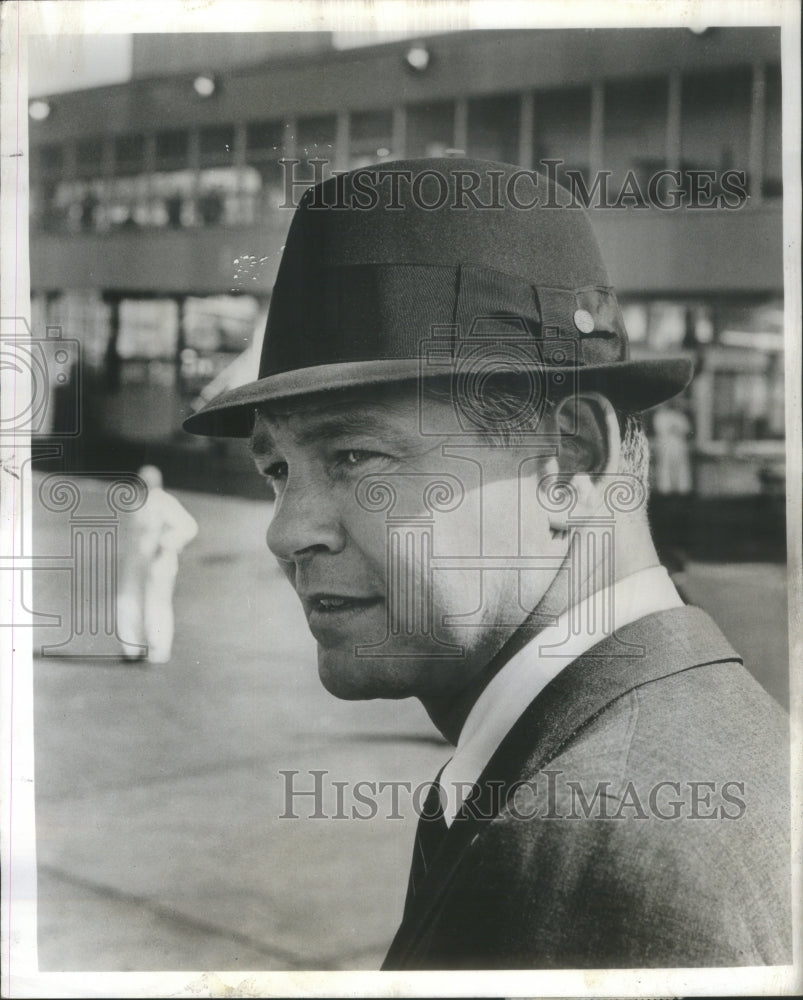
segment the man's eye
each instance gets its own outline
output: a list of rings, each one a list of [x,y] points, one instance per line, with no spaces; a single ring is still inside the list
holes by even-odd
[[[389,456],[379,452],[357,449],[349,449],[341,453],[340,458],[341,464],[347,467],[356,467],[370,461],[376,460],[380,461],[385,460],[389,460]]]
[[[284,481],[287,477],[288,472],[287,463],[282,461],[277,461],[266,467],[263,471],[263,475],[272,482],[280,481]]]

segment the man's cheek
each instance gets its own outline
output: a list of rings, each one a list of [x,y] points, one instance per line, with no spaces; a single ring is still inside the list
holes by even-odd
[[[351,518],[344,522],[350,542],[361,554],[361,561],[384,580],[386,576],[388,541],[388,529],[389,523],[384,515],[374,515],[369,517]]]
[[[280,570],[287,579],[291,585],[295,589],[296,568],[294,563],[290,561],[276,559],[276,562]]]

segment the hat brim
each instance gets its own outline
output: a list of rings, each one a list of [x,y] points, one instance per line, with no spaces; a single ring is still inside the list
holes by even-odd
[[[255,409],[261,405],[273,401],[352,388],[416,381],[422,378],[421,363],[413,358],[318,365],[272,375],[226,391],[184,421],[183,428],[191,434],[224,437],[248,437],[252,433]],[[569,388],[600,391],[618,408],[638,412],[652,408],[680,393],[693,378],[693,362],[687,358],[662,358],[624,361],[585,367],[549,367],[549,374],[564,373]],[[522,375],[529,370],[544,373],[544,366],[533,365],[530,370],[525,366],[520,369]],[[443,378],[443,370],[431,377]]]

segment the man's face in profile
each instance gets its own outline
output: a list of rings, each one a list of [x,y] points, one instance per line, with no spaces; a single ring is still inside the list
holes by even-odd
[[[448,437],[421,430],[454,425],[449,399],[420,398],[416,385],[341,393],[327,393],[267,408],[258,414],[251,443],[257,467],[275,488],[277,500],[266,541],[300,598],[318,649],[319,673],[326,688],[342,698],[452,697],[463,691],[537,602],[554,578],[557,554],[545,513],[532,500],[540,463],[517,448],[490,446],[486,438],[463,434],[455,447],[443,449]],[[545,568],[523,572],[498,567],[524,544],[529,554],[545,556]],[[493,569],[479,573],[479,555],[496,555]]]

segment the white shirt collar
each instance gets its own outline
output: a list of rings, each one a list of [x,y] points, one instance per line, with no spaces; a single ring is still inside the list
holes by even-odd
[[[610,589],[597,591],[563,613],[554,624],[546,627],[506,663],[483,690],[466,719],[454,755],[444,768],[440,778],[442,803],[446,822],[450,826],[470,788],[477,780],[499,745],[523,712],[542,689],[570,663],[614,631],[649,614],[684,605],[664,566],[654,566],[622,578]]]

